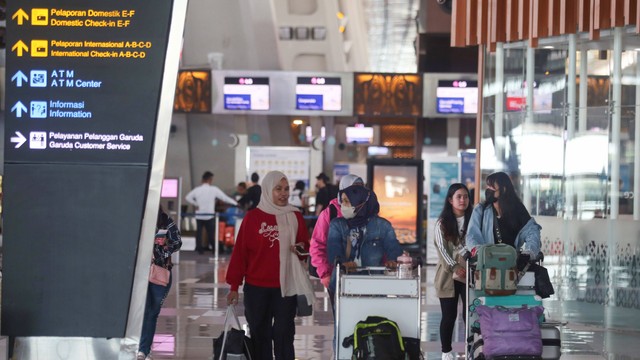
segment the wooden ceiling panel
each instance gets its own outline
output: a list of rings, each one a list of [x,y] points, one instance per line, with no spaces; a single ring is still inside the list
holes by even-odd
[[[466,7],[467,1],[463,0],[464,1],[456,1],[456,6],[454,6],[452,10],[451,40],[451,47],[463,47],[467,45],[466,41],[467,31],[466,32],[467,26],[467,9]]]
[[[530,46],[537,47],[539,39],[548,37],[587,31],[591,40],[600,39],[600,31],[617,27],[636,25],[636,33],[640,33],[640,7],[639,0],[454,0],[451,44],[455,46],[489,45],[489,49],[495,49],[496,43],[529,40]]]
[[[507,1],[506,18],[506,26],[505,33],[507,42],[513,41],[520,40],[518,36],[518,7],[520,3],[519,1]]]

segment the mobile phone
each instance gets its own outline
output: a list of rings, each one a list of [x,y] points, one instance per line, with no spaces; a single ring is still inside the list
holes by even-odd
[[[303,246],[297,245],[296,244],[295,249],[296,254],[300,255],[301,256],[306,256],[310,254],[305,250]]]

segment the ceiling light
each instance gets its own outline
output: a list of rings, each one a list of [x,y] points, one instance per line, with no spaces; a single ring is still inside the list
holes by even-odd
[[[280,41],[281,40],[291,40],[293,36],[293,29],[290,27],[280,27],[278,31]]]
[[[313,27],[312,30],[312,39],[315,40],[324,40],[326,39],[327,31],[325,27],[320,26],[318,27]]]
[[[295,125],[299,125],[298,126],[303,124],[304,122],[303,120],[299,119],[295,119],[294,121],[293,119],[293,124]]]
[[[305,27],[296,27],[295,30],[295,38],[299,40],[305,40],[309,38],[309,28]]]

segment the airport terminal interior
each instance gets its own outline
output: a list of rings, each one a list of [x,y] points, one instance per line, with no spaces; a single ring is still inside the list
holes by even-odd
[[[2,335],[15,332],[7,324],[20,327],[19,335],[33,330],[38,335],[17,337],[12,359],[102,359],[95,352],[64,354],[69,337],[87,343],[100,336],[82,338],[66,320],[63,332],[50,325],[60,320],[43,310],[48,320],[27,322],[6,309],[22,309],[5,289],[29,291],[12,269],[20,268],[44,287],[61,308],[67,300],[46,278],[47,267],[56,266],[50,245],[29,249],[23,244],[44,244],[39,231],[15,214],[52,221],[46,214],[58,212],[45,201],[6,192],[48,189],[53,200],[67,204],[78,186],[94,197],[91,181],[102,184],[110,195],[99,195],[106,205],[111,195],[123,202],[103,207],[81,197],[64,221],[99,217],[97,238],[111,231],[120,235],[118,251],[104,255],[75,237],[64,249],[63,258],[77,249],[106,262],[117,254],[125,271],[111,274],[130,285],[118,287],[118,304],[96,301],[115,310],[120,325],[106,324],[124,334],[104,347],[104,359],[123,359],[134,354],[129,345],[138,341],[132,319],[141,319],[147,279],[147,258],[138,252],[151,247],[141,234],[150,233],[157,200],[180,225],[185,246],[174,258],[173,284],[160,313],[152,349],[153,359],[213,359],[213,340],[221,335],[227,309],[225,276],[237,227],[217,234],[228,243],[224,252],[195,252],[195,209],[183,199],[207,170],[215,173],[213,184],[232,197],[254,171],[262,176],[273,169],[285,172],[292,185],[300,179],[306,186],[307,222],[313,229],[317,175],[324,172],[333,183],[350,172],[361,177],[380,199],[382,216],[390,218],[399,240],[414,258],[421,258],[417,321],[421,348],[427,360],[441,359],[439,328],[442,313],[433,287],[437,260],[433,231],[450,183],[463,182],[473,190],[473,204],[484,200],[485,178],[495,171],[507,172],[528,211],[542,227],[542,253],[556,294],[542,301],[546,320],[556,325],[561,332],[561,359],[640,359],[640,47],[640,5],[634,0],[581,1],[365,0],[190,0],[185,8],[183,34],[177,36],[168,30],[168,54],[172,54],[178,81],[168,90],[156,89],[160,105],[170,96],[171,109],[157,115],[159,127],[144,140],[149,152],[131,151],[138,158],[121,162],[116,151],[94,161],[91,151],[59,150],[66,157],[60,161],[40,138],[30,139],[28,151],[19,127],[36,122],[20,118],[21,107],[12,105],[19,93],[18,48],[6,45],[7,69],[2,58],[4,167],[1,172],[3,231]],[[295,351],[298,360],[334,359],[334,321],[328,296],[319,280],[312,278],[316,299],[312,316],[296,318]],[[86,280],[77,267],[64,265],[56,275],[68,276],[62,288],[102,299],[99,286]],[[83,89],[82,94],[126,93],[137,86],[124,81],[142,74],[161,77],[161,71],[137,59],[137,68],[113,77],[122,81],[119,90],[101,89]],[[465,325],[459,316],[454,332],[453,352],[463,360],[466,342]],[[131,107],[133,113],[149,110],[152,101],[128,102],[123,101],[96,108]],[[70,234],[76,227],[56,224],[51,234]],[[7,26],[15,29],[22,13],[6,14]],[[72,301],[80,314],[90,310],[80,296]],[[38,348],[39,334],[55,333],[44,348]],[[37,309],[46,300],[16,296]],[[172,7],[187,1],[163,1],[167,20]],[[89,333],[102,334],[95,322],[87,326]],[[219,216],[229,215],[227,206],[218,203]],[[236,311],[245,325],[242,301]],[[74,180],[51,182],[71,173]],[[23,259],[42,261],[32,268]],[[45,210],[32,213],[26,203]],[[143,192],[132,188],[146,181]],[[26,64],[47,64],[35,58]],[[125,225],[108,222],[125,218]]]
[[[212,341],[221,335],[226,312],[226,295],[229,287],[224,283],[225,271],[230,255],[220,255],[217,261],[211,251],[199,256],[194,252],[181,252],[179,265],[174,269],[175,282],[160,315],[152,352],[155,359],[174,359],[185,360],[208,359],[212,357]],[[561,307],[547,307],[548,318],[562,322],[561,330],[562,342],[562,359],[636,359],[640,350],[637,328],[633,328],[640,319],[640,311],[632,310],[617,315],[617,322],[631,325],[628,329],[608,328],[600,324],[597,305],[580,302],[574,302]],[[295,340],[296,358],[302,360],[317,360],[332,359],[333,319],[328,297],[318,279],[313,280],[317,298],[312,316],[297,318]],[[421,325],[421,346],[427,360],[441,359],[439,336],[439,326],[441,315],[439,302],[433,290],[434,266],[425,266],[423,270],[422,294],[420,319]],[[453,348],[459,359],[464,359],[464,323],[459,319],[455,330]],[[238,305],[238,312],[242,315],[243,307]],[[241,323],[246,324],[245,319],[240,315]]]

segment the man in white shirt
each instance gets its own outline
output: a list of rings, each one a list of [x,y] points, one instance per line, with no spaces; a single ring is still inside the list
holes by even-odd
[[[214,217],[216,200],[219,199],[225,202],[233,205],[237,205],[236,201],[227,195],[217,187],[212,185],[214,174],[207,170],[202,177],[202,184],[188,193],[185,198],[188,203],[192,204],[195,208],[197,228],[196,235],[196,250],[199,254],[203,254],[202,237],[202,232],[204,227],[207,231],[208,243],[214,251],[216,245],[214,239],[215,224]]]

